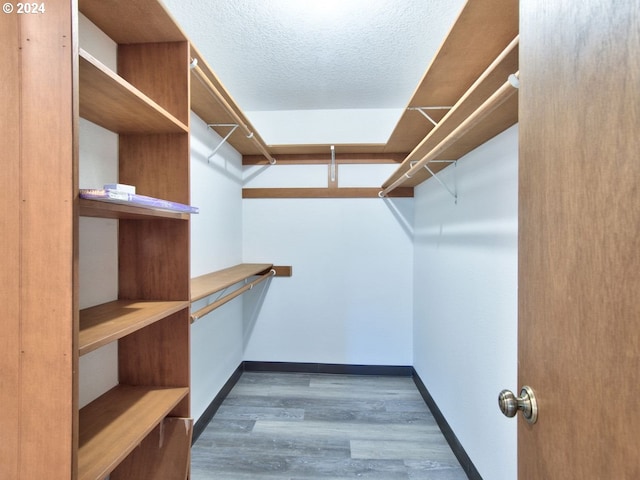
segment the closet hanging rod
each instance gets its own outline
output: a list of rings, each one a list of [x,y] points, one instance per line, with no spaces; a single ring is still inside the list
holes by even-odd
[[[276,269],[271,269],[270,271],[238,289],[222,297],[208,305],[191,314],[191,323],[193,323],[202,317],[247,291],[251,289],[256,285],[271,277],[276,275]]]
[[[268,160],[271,165],[275,165],[276,161],[267,150],[265,146],[254,136],[254,132],[250,130],[237,113],[216,87],[209,79],[204,72],[198,65],[197,59],[193,59],[190,65],[191,70],[195,73],[198,79],[210,92],[215,99],[233,119],[233,120],[244,132],[247,138],[253,140],[260,151]]]
[[[508,80],[483,103],[440,142],[403,175],[385,189],[379,192],[379,197],[383,198],[395,189],[403,184],[425,165],[429,162],[435,159],[455,143],[464,135],[482,121],[496,109],[510,98],[517,90],[513,85],[511,81]],[[517,77],[519,72],[514,75]]]

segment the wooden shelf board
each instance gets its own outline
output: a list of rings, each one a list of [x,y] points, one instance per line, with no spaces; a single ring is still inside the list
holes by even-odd
[[[79,354],[83,355],[147,326],[189,306],[189,301],[151,301],[117,300],[111,302],[81,310],[80,315],[79,344]]]
[[[518,70],[518,53],[517,42],[512,40],[510,47],[504,50],[498,58],[477,80],[438,124],[425,137],[406,158],[397,170],[384,182],[383,187],[390,185],[405,174],[411,167],[411,162],[419,160],[431,151],[480,106],[486,100],[505,83],[509,75]],[[438,159],[445,160],[456,160],[486,141],[517,122],[518,114],[516,94],[506,104],[496,110],[484,121],[465,135],[451,147],[442,153]],[[416,186],[430,176],[426,170],[418,175],[414,175],[405,185],[410,186]]]
[[[268,272],[272,268],[273,264],[261,264],[245,263],[197,277],[191,279],[191,301],[193,302],[224,289],[255,275]]]
[[[191,85],[191,108],[200,118],[208,124],[235,124],[234,120],[195,76],[195,74],[192,74]],[[243,155],[262,155],[255,142],[250,139],[238,127],[226,141]],[[224,126],[225,127],[211,127],[214,131],[224,138],[232,128]]]
[[[162,388],[119,385],[80,410],[79,421],[78,478],[82,480],[95,480],[104,478],[136,447],[189,392],[189,388]]]
[[[202,71],[217,90],[222,98],[228,103],[253,135],[254,139],[248,138],[246,133],[240,128],[236,129],[226,141],[243,155],[263,155],[254,138],[267,148],[264,142],[249,120],[238,106],[235,100],[206,62],[204,58],[192,44],[191,49],[193,57]],[[208,88],[202,82],[196,73],[192,69],[191,76],[191,108],[206,124],[235,124],[236,122]],[[230,127],[212,127],[220,136],[224,137],[230,132]]]
[[[133,206],[80,198],[79,201],[79,216],[118,219],[152,219],[157,218],[183,220],[187,220],[191,217],[189,214],[145,207]]]
[[[340,165],[349,164],[399,164],[406,158],[406,154],[357,153],[336,153],[335,157],[336,163]],[[284,154],[278,155],[277,162],[278,165],[329,165],[331,162],[331,155],[325,152],[324,154]],[[242,161],[243,165],[263,165],[268,164],[267,159],[261,155],[243,155]]]
[[[416,89],[407,107],[453,106],[505,47],[518,33],[519,24],[518,3],[511,0],[476,0],[467,2]],[[406,110],[399,121],[386,144],[385,152],[410,152],[432,130],[433,125],[418,112]],[[442,117],[445,112],[434,112],[434,116]]]
[[[80,105],[80,116],[105,128],[116,133],[188,133],[188,127],[148,97],[104,65],[84,50],[80,49],[79,62],[79,69],[80,85],[79,89]]]
[[[441,158],[454,160],[458,159],[475,148],[479,145],[487,141],[518,122],[518,96],[514,95],[491,114],[490,118],[485,122],[476,128],[471,130],[465,135],[452,147],[443,153]],[[422,169],[412,177],[406,181],[403,185],[407,187],[415,187],[432,176],[426,169]],[[434,163],[429,166],[435,173],[448,166],[448,164]]]
[[[279,155],[328,155],[330,158],[330,144],[314,144],[286,145],[282,144],[280,145],[268,145],[269,152],[275,156],[277,161]],[[337,155],[346,154],[381,154],[385,152],[385,144],[366,144],[335,144],[335,150]],[[407,153],[411,150],[410,148],[405,151],[400,153]]]
[[[133,2],[129,0],[78,0],[79,11],[87,17],[99,28],[118,44],[169,42],[187,41],[187,37],[172,17],[157,0],[137,0]]]
[[[346,198],[380,198],[379,195],[382,189],[377,187],[344,187],[342,188],[244,188],[242,192],[244,198]],[[412,188],[396,188],[387,197],[413,197],[414,195]]]

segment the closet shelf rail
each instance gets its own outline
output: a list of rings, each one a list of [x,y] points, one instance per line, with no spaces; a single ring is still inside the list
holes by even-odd
[[[463,136],[480,123],[494,111],[509,99],[517,90],[511,77],[483,103],[431,150],[413,165],[407,172],[385,188],[379,192],[379,197],[383,198],[406,182],[414,175],[429,163],[436,159],[440,155],[459,140]],[[517,79],[519,71],[514,74]]]
[[[276,266],[272,264],[244,263],[196,277],[191,279],[190,286],[192,303],[220,292],[220,296],[211,303],[191,314],[191,324],[195,321],[243,293],[251,289],[256,285],[273,276],[284,277],[292,277],[292,266]],[[225,291],[229,288],[244,281],[245,285],[226,295]],[[247,283],[251,277],[259,277],[251,282]]]
[[[271,165],[275,165],[276,161],[271,155],[263,144],[254,136],[254,132],[249,129],[247,125],[212,82],[211,82],[198,63],[197,59],[193,58],[191,62],[190,67],[195,74],[196,77],[211,94],[215,99],[230,116],[233,120],[234,124],[237,124],[245,134],[247,138],[253,141],[258,149],[268,160]],[[227,139],[230,135],[227,135],[222,143]]]
[[[237,297],[238,296],[251,289],[255,286],[271,277],[276,275],[276,270],[272,268],[266,273],[261,275],[256,279],[249,283],[248,283],[234,291],[218,299],[212,303],[202,308],[191,314],[191,323],[193,323],[202,317]]]

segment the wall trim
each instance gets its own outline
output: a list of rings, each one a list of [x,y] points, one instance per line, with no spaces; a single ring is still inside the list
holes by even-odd
[[[287,372],[310,373],[344,374],[363,375],[412,376],[414,369],[410,366],[363,365],[345,364],[306,363],[284,362],[270,362],[244,361],[244,371],[265,372]]]
[[[243,364],[241,363],[223,386],[203,413],[195,423],[193,429],[191,446],[193,446],[199,437],[211,421],[224,400],[241,377],[243,370]]]
[[[481,480],[483,479],[450,426],[423,382],[414,368],[412,367],[413,372],[412,377],[423,399],[432,413],[440,429],[457,459],[470,480]]]

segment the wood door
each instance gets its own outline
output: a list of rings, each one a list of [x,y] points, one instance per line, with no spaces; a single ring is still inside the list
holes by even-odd
[[[521,3],[520,89],[519,298],[519,384],[532,386],[538,398],[539,418],[535,425],[529,425],[518,415],[519,480],[580,479],[640,479],[640,298],[640,1],[636,0],[545,0]]]

